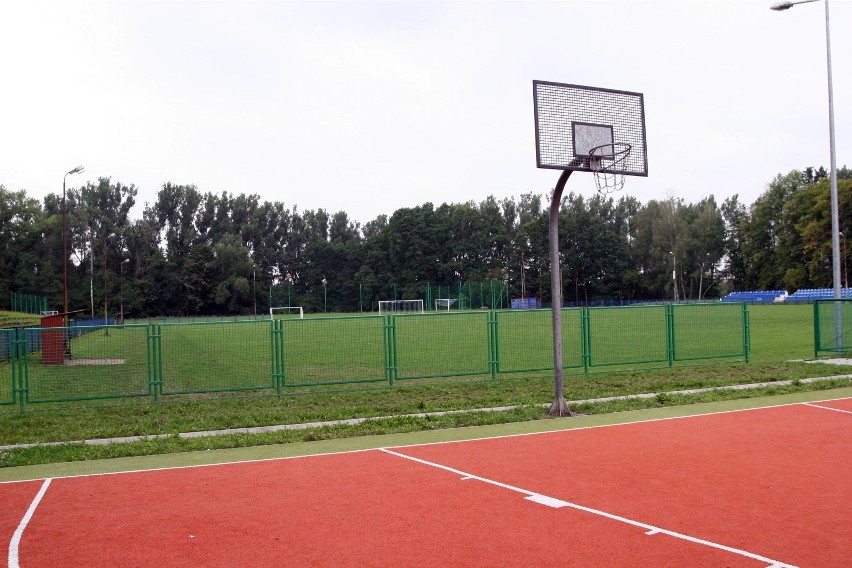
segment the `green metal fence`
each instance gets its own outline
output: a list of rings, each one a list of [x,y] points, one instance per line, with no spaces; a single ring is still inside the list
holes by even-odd
[[[852,299],[832,299],[828,300],[818,300],[814,302],[814,335],[815,355],[818,359],[821,355],[842,355],[852,353]]]
[[[9,345],[10,360],[0,363],[0,404],[25,409],[28,404],[134,397],[145,397],[156,400],[163,396],[225,392],[262,391],[280,396],[292,388],[309,389],[317,386],[372,384],[391,387],[398,381],[454,377],[483,379],[540,376],[552,373],[552,323],[550,310],[481,310],[340,317],[292,318],[258,321],[134,324],[67,328],[1,329],[0,341]],[[704,360],[747,361],[750,353],[747,305],[727,303],[567,309],[563,311],[564,369],[578,373],[612,370],[663,367]],[[31,334],[41,334],[42,350],[33,350]]]
[[[33,314],[40,314],[48,310],[48,302],[47,297],[30,294],[12,292],[10,296],[10,307],[12,311]]]
[[[306,289],[286,282],[270,287],[268,295],[268,307],[301,306],[308,313],[351,312],[377,312],[379,301],[423,299],[425,311],[440,310],[503,309],[511,307],[509,282],[492,279],[485,281],[471,281],[448,283],[436,283],[432,282],[367,284],[358,282],[345,284],[331,283]],[[435,300],[443,300],[438,307]]]

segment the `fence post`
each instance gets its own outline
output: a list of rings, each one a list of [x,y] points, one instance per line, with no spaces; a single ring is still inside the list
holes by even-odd
[[[676,342],[675,335],[675,314],[674,312],[675,306],[671,304],[664,306],[665,310],[666,331],[667,351],[668,366],[673,367],[675,359]]]
[[[492,379],[496,379],[499,371],[499,335],[498,316],[496,311],[492,310],[488,312],[487,327],[488,346],[489,368]]]
[[[14,334],[11,339],[11,362],[13,394],[13,402],[17,396],[19,407],[19,411],[23,414],[28,397],[28,373],[27,340],[24,328],[14,328]]]
[[[582,353],[581,357],[583,362],[584,374],[588,374],[591,366],[592,349],[591,340],[591,310],[587,307],[583,307],[581,310],[580,321],[581,345]]]
[[[153,396],[154,401],[157,401],[163,389],[163,366],[161,344],[161,329],[159,324],[150,324],[146,327],[147,337],[146,346],[147,374],[150,394]]]
[[[273,386],[276,390],[277,396],[280,398],[282,394],[282,387],[286,385],[285,341],[284,340],[284,320],[276,320],[272,319],[270,325],[270,345],[271,373],[273,382]]]
[[[743,341],[745,362],[748,363],[750,356],[750,317],[747,302],[742,302],[743,324]]]
[[[814,332],[814,357],[815,359],[819,358],[819,353],[821,344],[820,323],[819,309],[820,301],[815,301],[814,304],[813,314]]]
[[[393,386],[398,371],[397,366],[397,353],[396,334],[395,317],[393,314],[385,315],[383,340],[385,369],[385,377],[389,384],[389,386]]]

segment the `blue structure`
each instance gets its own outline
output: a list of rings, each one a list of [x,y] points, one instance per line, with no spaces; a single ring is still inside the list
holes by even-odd
[[[539,299],[535,297],[521,297],[517,298],[511,298],[510,309],[537,309],[541,307],[541,304]]]
[[[834,293],[832,288],[821,288],[817,289],[801,289],[791,294],[783,290],[761,291],[741,291],[733,292],[721,298],[720,301],[725,302],[744,302],[752,304],[767,303],[810,303],[817,300],[834,299]],[[843,288],[841,291],[841,298],[852,298],[852,288]]]
[[[741,291],[733,292],[721,298],[721,302],[744,302],[752,304],[759,303],[777,303],[784,302],[789,294],[784,290],[775,290],[771,291]]]
[[[816,300],[833,299],[834,297],[834,293],[833,288],[822,288],[818,289],[801,289],[786,298],[786,302],[796,303],[797,302],[812,302]],[[852,298],[852,288],[841,288],[841,298]]]

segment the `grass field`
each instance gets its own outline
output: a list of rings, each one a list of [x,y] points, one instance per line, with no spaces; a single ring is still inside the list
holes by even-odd
[[[485,311],[481,323],[468,330],[454,324],[428,342],[416,327],[429,318],[404,318],[412,327],[400,328],[399,382],[397,388],[346,390],[319,392],[285,391],[281,398],[247,392],[246,396],[204,400],[178,396],[167,402],[153,402],[148,398],[112,404],[30,406],[28,413],[0,413],[0,445],[66,441],[120,436],[171,435],[161,439],[101,446],[70,445],[0,450],[0,466],[240,446],[358,435],[369,433],[406,431],[543,418],[542,405],[552,400],[552,380],[548,372],[526,373],[526,379],[486,381],[440,380],[402,381],[425,371],[435,375],[458,364],[474,373],[487,367],[488,352],[476,334],[487,325]],[[807,377],[837,375],[849,372],[849,368],[791,361],[813,357],[812,305],[751,306],[751,364],[711,364],[671,369],[613,372],[603,365],[592,374],[570,373],[566,378],[566,397],[571,400],[758,382],[798,381]],[[161,326],[164,361],[168,361],[172,351],[194,355],[191,370],[209,386],[236,367],[241,369],[240,379],[247,388],[270,385],[269,340],[251,341],[251,334],[267,328],[268,322],[227,326]],[[287,376],[306,377],[309,382],[332,383],[339,372],[332,369],[345,358],[355,379],[383,378],[383,362],[370,350],[364,354],[331,336],[331,321],[350,326],[345,336],[365,336],[382,348],[381,318],[357,317],[338,321],[316,318],[288,321],[286,325],[310,325],[311,333],[303,337],[304,344],[290,350],[285,362]],[[850,385],[848,378],[811,385],[801,383],[755,390],[684,396],[665,395],[647,399],[574,407],[586,413],[611,412],[630,408],[672,405],[704,400]],[[533,332],[515,324],[512,334],[500,335],[501,359],[521,368],[534,368],[549,352],[548,337],[532,338]],[[339,425],[263,434],[234,434],[201,439],[180,439],[173,435],[180,432],[385,416],[357,425]],[[100,330],[74,340],[75,357],[106,358],[127,339],[113,331],[106,337]],[[120,376],[115,367],[94,365],[72,368],[84,378],[108,385],[143,385],[135,372]],[[504,412],[469,413],[424,417],[402,416],[416,413],[475,409],[505,406],[517,407]],[[311,345],[323,344],[320,356],[328,361],[326,369],[308,362]],[[188,392],[195,389],[191,381],[169,383],[168,392]],[[213,328],[230,347],[211,351]],[[700,312],[696,312],[692,333],[705,333]],[[244,350],[245,342],[263,345],[254,352],[258,362]],[[140,353],[121,348],[128,362],[136,361]],[[475,346],[478,354],[470,359],[466,345]],[[440,314],[438,321],[452,322],[452,315]],[[7,377],[8,363],[0,365],[2,375]],[[164,367],[166,377],[180,369]],[[580,325],[568,316],[566,326]],[[510,317],[513,312],[501,312],[498,318]],[[566,361],[574,348],[566,347]],[[190,335],[177,337],[175,329]],[[612,334],[616,347],[620,336]],[[138,333],[133,327],[123,332]]]

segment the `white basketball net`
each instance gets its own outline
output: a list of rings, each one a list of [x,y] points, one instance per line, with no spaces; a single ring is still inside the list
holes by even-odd
[[[626,143],[611,143],[598,146],[589,150],[589,167],[593,171],[597,188],[600,193],[607,194],[620,190],[624,187],[625,177],[624,170],[622,166],[630,153],[631,145]]]

